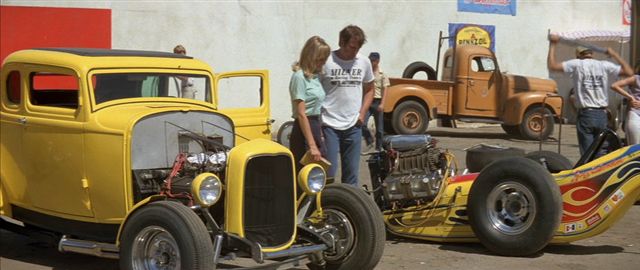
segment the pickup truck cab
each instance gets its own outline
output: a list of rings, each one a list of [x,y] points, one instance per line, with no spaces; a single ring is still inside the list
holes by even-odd
[[[557,87],[555,81],[551,80],[501,73],[494,53],[484,47],[472,45],[461,45],[446,51],[443,58],[442,81],[405,78],[392,78],[384,106],[385,119],[394,132],[400,134],[418,134],[426,132],[429,120],[439,118],[445,121],[454,120],[474,122],[499,123],[508,134],[528,139],[546,139],[554,129],[554,116],[561,115],[562,99],[557,94]],[[416,70],[427,70],[432,68],[412,64],[410,67]]]
[[[372,269],[380,259],[384,244],[384,225],[372,199],[362,190],[338,184],[327,185],[323,168],[315,163],[297,169],[291,152],[283,146],[264,138],[270,138],[268,115],[269,100],[267,71],[251,71],[217,74],[205,63],[187,56],[171,53],[125,50],[45,48],[17,51],[5,58],[0,74],[0,226],[7,229],[51,237],[62,252],[73,252],[120,259],[120,269],[215,269],[221,262],[239,257],[251,258],[262,267],[265,262],[296,265],[307,262],[314,268],[343,269]],[[258,85],[244,86],[260,90],[257,107],[219,110],[222,80],[235,77],[253,77]]]

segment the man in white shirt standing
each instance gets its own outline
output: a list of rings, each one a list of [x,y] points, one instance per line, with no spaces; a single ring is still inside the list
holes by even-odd
[[[326,176],[334,177],[337,170],[338,154],[340,154],[342,173],[341,183],[358,186],[359,165],[361,149],[362,127],[368,109],[373,99],[373,82],[374,78],[370,60],[357,53],[366,41],[366,37],[362,29],[354,25],[349,25],[340,31],[339,38],[339,49],[332,52],[324,66],[323,71],[320,75],[320,79],[326,94],[322,110],[323,131],[327,150],[327,157],[332,164]]]
[[[583,47],[577,47],[576,52],[576,59],[561,62],[557,62],[555,58],[555,49],[556,45],[560,39],[557,35],[550,35],[549,38],[550,43],[548,55],[548,67],[549,71],[563,72],[570,75],[573,81],[575,93],[575,104],[578,111],[576,126],[579,146],[581,155],[584,154],[589,147],[597,137],[607,126],[608,90],[610,86],[608,80],[608,75],[617,76],[621,75],[630,76],[634,74],[631,68],[614,50],[608,48],[606,53],[621,65],[617,65],[608,61],[597,60],[593,59],[593,50]]]

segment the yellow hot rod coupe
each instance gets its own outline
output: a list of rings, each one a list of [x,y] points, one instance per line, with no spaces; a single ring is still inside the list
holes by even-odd
[[[383,214],[387,230],[393,234],[405,237],[442,242],[479,242],[495,253],[507,256],[526,256],[534,254],[549,244],[567,243],[587,238],[602,233],[623,216],[640,196],[640,145],[622,147],[617,135],[611,131],[605,131],[575,165],[558,153],[547,151],[531,152],[524,157],[513,157],[498,159],[477,173],[454,175],[457,170],[454,155],[437,147],[435,140],[428,135],[402,135],[385,137],[385,150],[373,154],[368,160],[373,189],[372,194]],[[602,155],[605,150],[610,153]]]
[[[120,259],[120,269],[215,269],[219,263],[239,257],[250,257],[261,267],[270,262],[275,266],[308,264],[311,269],[373,269],[382,256],[385,233],[381,215],[372,199],[363,190],[343,185],[326,185],[324,170],[318,165],[306,165],[297,175],[291,151],[267,139],[270,133],[268,77],[266,71],[247,71],[215,75],[208,65],[190,57],[171,53],[125,50],[58,48],[44,48],[14,52],[5,59],[0,74],[0,149],[1,159],[0,182],[0,224],[3,228],[54,239],[59,250]],[[255,90],[256,104],[252,107],[222,106],[224,96],[246,100],[252,97],[238,94],[247,89]],[[244,77],[239,87],[222,90],[223,86],[236,85],[225,80]]]

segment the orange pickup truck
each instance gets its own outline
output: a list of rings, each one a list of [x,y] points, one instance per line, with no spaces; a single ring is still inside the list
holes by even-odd
[[[554,118],[560,119],[563,99],[557,94],[557,85],[553,80],[506,74],[500,72],[496,58],[493,52],[486,48],[473,45],[460,45],[446,51],[443,59],[442,80],[422,80],[406,78],[392,78],[384,106],[385,127],[389,127],[388,131],[400,134],[425,134],[430,120],[440,118],[445,123],[456,123],[451,120],[470,122],[499,123],[509,135],[526,139],[546,139],[554,128]],[[436,73],[426,64],[417,61],[408,67],[403,77],[413,77],[414,71],[424,71],[434,77]]]

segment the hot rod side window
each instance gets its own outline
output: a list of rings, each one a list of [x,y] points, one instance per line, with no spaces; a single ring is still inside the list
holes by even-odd
[[[30,100],[31,104],[42,106],[70,108],[78,108],[78,88],[79,86],[78,79],[74,76],[66,74],[46,73],[31,73],[31,77]]]
[[[21,74],[17,71],[11,71],[8,76],[7,81],[6,89],[9,102],[16,104],[20,103],[21,99],[20,75]]]

